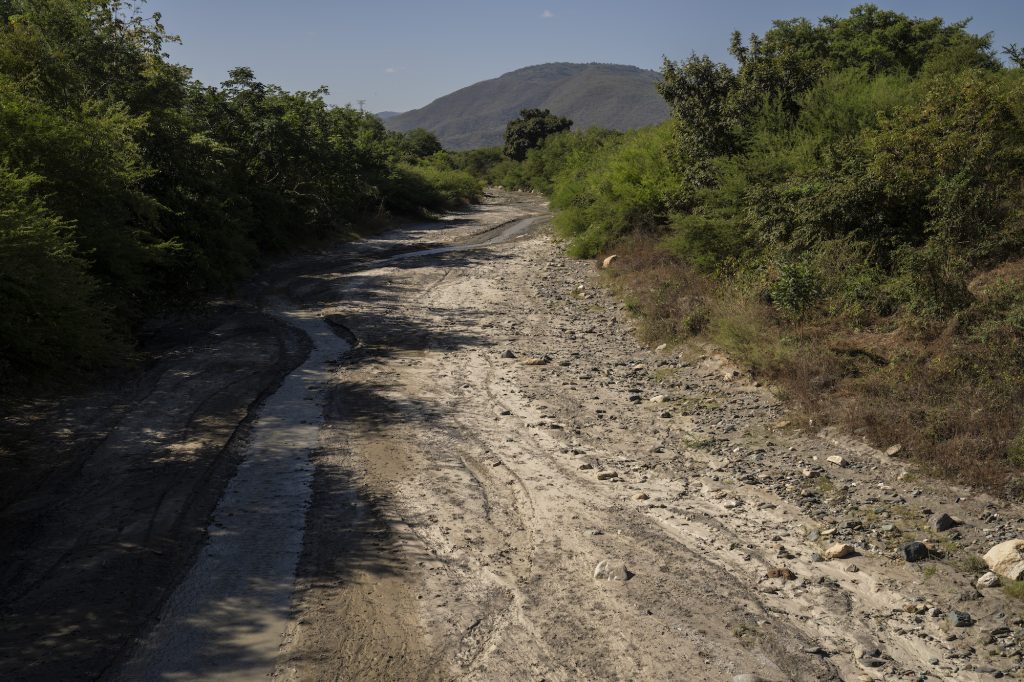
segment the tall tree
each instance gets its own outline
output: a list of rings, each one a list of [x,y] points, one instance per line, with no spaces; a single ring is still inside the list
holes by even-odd
[[[529,150],[538,147],[547,136],[570,129],[574,122],[566,118],[557,116],[546,109],[525,109],[520,112],[520,117],[509,122],[506,127],[504,153],[508,158],[518,161],[524,160]]]

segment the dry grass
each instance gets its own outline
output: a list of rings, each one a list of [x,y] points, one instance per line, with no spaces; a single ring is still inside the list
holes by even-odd
[[[747,366],[759,377],[776,385],[801,416],[815,419],[819,424],[841,424],[882,448],[900,442],[906,453],[929,473],[984,488],[996,494],[1011,497],[1024,496],[1024,436],[1019,435],[1024,418],[1024,377],[1020,377],[1024,344],[998,324],[987,337],[974,333],[990,319],[985,317],[986,287],[1001,278],[991,273],[972,284],[980,312],[963,314],[945,324],[899,323],[889,318],[855,325],[837,317],[798,322],[781,317],[772,308],[716,283],[658,248],[655,238],[634,237],[618,247],[619,260],[609,278],[639,320],[639,331],[645,342],[680,342],[695,338],[713,343]]]

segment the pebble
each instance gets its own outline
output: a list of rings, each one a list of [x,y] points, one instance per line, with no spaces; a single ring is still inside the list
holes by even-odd
[[[616,478],[618,477],[618,472],[613,470],[611,471],[601,471],[597,473],[597,480],[602,480],[600,481]]]
[[[836,466],[843,467],[849,465],[846,459],[838,455],[828,456],[826,461]]]

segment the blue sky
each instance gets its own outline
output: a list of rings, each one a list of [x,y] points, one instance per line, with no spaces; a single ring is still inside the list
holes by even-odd
[[[193,67],[195,76],[206,83],[220,83],[231,66],[253,66],[258,78],[293,90],[329,86],[333,103],[355,105],[361,99],[369,111],[406,110],[419,107],[453,90],[524,66],[553,61],[620,63],[658,69],[663,55],[679,60],[694,51],[724,60],[731,30],[764,33],[773,19],[844,14],[858,2],[829,0],[760,2],[749,0],[618,0],[362,0],[149,0],[144,10],[162,12],[167,30],[181,36],[184,44],[169,46],[173,60]],[[973,16],[972,32],[993,33],[995,46],[1024,42],[1024,3],[1020,0],[980,0],[971,3],[947,1],[876,1],[879,6],[919,17],[943,16],[948,22]]]

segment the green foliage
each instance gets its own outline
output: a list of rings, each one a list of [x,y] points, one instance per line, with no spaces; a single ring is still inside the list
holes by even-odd
[[[442,151],[442,145],[435,134],[423,128],[417,128],[406,132],[389,132],[388,137],[398,156],[407,161],[413,161],[427,158]]]
[[[1014,68],[1004,67],[994,56],[989,37],[969,34],[965,22],[948,24],[941,19],[919,19],[861,4],[844,17],[779,21],[765,35],[731,39],[737,70],[701,56],[665,63],[660,91],[673,110],[672,124],[628,133],[588,148],[556,137],[503,171],[519,184],[547,190],[558,213],[554,223],[575,255],[592,256],[612,248],[625,249],[623,269],[655,250],[674,264],[631,274],[630,300],[638,312],[679,318],[644,321],[645,328],[685,333],[698,328],[757,369],[780,379],[807,404],[820,410],[831,389],[843,385],[831,414],[857,418],[882,442],[902,441],[934,458],[936,467],[974,481],[990,482],[1024,460],[1024,277],[1024,75],[1016,46],[1005,49]],[[700,303],[686,303],[690,287],[672,280],[699,281]],[[638,256],[628,245],[647,244]]]
[[[504,152],[505,156],[514,161],[521,161],[525,159],[529,151],[538,147],[544,139],[550,135],[571,129],[572,121],[566,118],[556,116],[546,109],[525,109],[520,112],[520,117],[509,122],[506,126]]]
[[[45,207],[44,201],[32,195],[41,178],[37,176],[20,176],[0,165],[0,299],[3,303],[3,313],[0,317],[0,381],[9,380],[13,374],[28,367],[36,370],[88,366],[111,357],[122,349],[117,335],[113,334],[110,316],[99,301],[97,283],[88,273],[86,261],[76,255],[70,226]]]
[[[258,81],[250,68],[235,68],[219,88],[192,81],[189,69],[169,63],[162,49],[175,38],[164,31],[159,15],[145,16],[138,3],[119,0],[5,0],[0,5],[0,182],[4,196],[1,307],[5,312],[0,342],[4,366],[14,374],[94,364],[117,356],[119,333],[162,306],[186,302],[210,288],[225,287],[251,271],[263,257],[327,235],[351,221],[386,208],[417,213],[454,204],[479,190],[466,175],[411,168],[440,152],[435,136],[417,130],[394,139],[375,117],[347,108],[332,107],[325,102],[326,89],[295,93]],[[50,283],[72,293],[55,295]]]
[[[560,211],[555,219],[555,227],[560,233],[573,239],[571,252],[580,256],[593,256],[627,233],[638,230],[650,230],[664,223],[677,200],[678,185],[665,152],[671,133],[671,127],[666,124],[601,139],[586,141],[567,155],[564,166],[554,178],[551,204]]]

